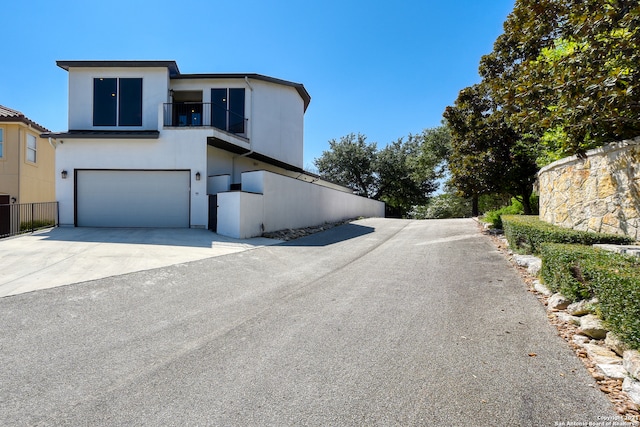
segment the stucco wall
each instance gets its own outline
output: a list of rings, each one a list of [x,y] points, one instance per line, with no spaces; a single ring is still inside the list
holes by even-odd
[[[190,221],[192,227],[205,227],[208,220],[208,210],[206,168],[206,146],[203,142],[206,138],[206,130],[201,130],[202,134],[183,139],[174,131],[164,130],[159,139],[118,139],[114,140],[88,139],[59,139],[56,151],[56,170],[68,170],[68,177],[62,180],[60,173],[56,173],[56,189],[59,205],[60,225],[70,225],[74,223],[74,169],[111,169],[134,170],[192,170],[190,206]],[[197,182],[192,175],[199,171],[203,178]]]
[[[291,228],[307,227],[361,216],[368,217],[384,217],[384,203],[333,189],[265,171],[255,171],[242,173],[242,187],[244,192],[218,193],[218,233],[236,237],[253,237],[265,232]],[[261,198],[251,197],[251,205],[244,208],[239,204],[247,199],[246,194],[261,194]],[[230,215],[223,214],[240,208],[239,221]],[[225,234],[228,230],[238,230],[238,234]]]
[[[626,140],[587,152],[586,160],[574,156],[554,162],[540,170],[538,177],[540,200],[540,219],[556,225],[580,230],[626,235],[640,241],[640,137],[633,140]]]
[[[86,130],[90,129],[111,130],[159,130],[158,115],[158,106],[168,101],[168,69],[163,67],[153,68],[136,68],[132,67],[112,68],[83,68],[69,68],[69,119],[68,124],[70,130]],[[142,126],[105,126],[93,127],[93,85],[94,78],[142,78],[142,105],[143,111]]]

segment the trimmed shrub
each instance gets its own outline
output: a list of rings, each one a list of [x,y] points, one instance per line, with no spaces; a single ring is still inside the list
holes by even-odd
[[[599,309],[603,319],[607,324],[621,339],[634,348],[640,349],[640,259],[628,256],[617,254],[586,246],[576,245],[546,243],[541,246],[542,269],[541,276],[547,286],[552,290],[558,292],[575,301],[596,296],[599,301]]]
[[[541,245],[541,249],[540,254],[543,261],[540,276],[547,286],[554,292],[560,292],[566,297],[574,301],[591,298],[593,296],[593,292],[583,276],[580,268],[579,261],[589,256],[594,251],[591,247],[579,245],[557,244],[550,244],[546,243]]]
[[[540,220],[537,216],[503,215],[502,218],[505,236],[514,250],[518,250],[527,253],[539,254],[541,244],[546,242],[555,243],[572,243],[586,245],[592,245],[597,243],[622,244],[631,244],[635,241],[629,237],[610,234],[588,232],[575,230],[556,226]]]

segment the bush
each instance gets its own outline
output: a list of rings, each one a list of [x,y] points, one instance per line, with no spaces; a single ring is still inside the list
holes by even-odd
[[[55,226],[55,220],[35,220],[33,221],[29,221],[21,222],[19,232],[28,231],[33,229],[37,229],[50,227]]]
[[[445,193],[432,198],[426,206],[415,206],[409,214],[409,218],[422,219],[434,219],[457,218],[467,217],[471,216],[471,205],[469,200],[452,194]]]
[[[490,211],[485,213],[482,220],[491,224],[494,229],[503,229],[502,215],[521,215],[523,211],[522,205],[516,200],[512,198],[512,205],[503,207],[497,210]]]
[[[482,218],[483,221],[491,224],[494,229],[503,229],[503,223],[501,217],[504,215],[520,215],[524,214],[524,208],[521,202],[514,198],[510,198],[511,204],[503,207],[486,212]],[[534,213],[537,215],[539,199],[537,194],[532,194],[530,198],[530,204]]]
[[[561,293],[574,301],[589,298],[594,296],[598,298],[600,311],[605,322],[621,339],[634,348],[640,349],[640,259],[625,256],[586,246],[576,245],[546,243],[541,246],[542,267],[540,275],[550,289]]]
[[[555,226],[540,220],[537,216],[503,215],[502,219],[505,235],[512,249],[523,252],[536,254],[540,252],[540,245],[545,242],[554,243],[573,243],[585,245],[592,245],[598,243],[623,244],[630,244],[634,242],[632,238],[618,235],[581,231]]]

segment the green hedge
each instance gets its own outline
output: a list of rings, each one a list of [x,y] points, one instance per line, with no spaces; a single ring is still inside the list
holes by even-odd
[[[556,243],[573,243],[585,245],[590,245],[598,243],[625,244],[631,244],[635,241],[628,237],[616,235],[581,231],[555,226],[540,220],[537,216],[505,215],[502,218],[505,235],[512,249],[523,252],[536,254],[540,252],[540,245],[545,242]]]
[[[640,348],[640,259],[585,246],[577,245],[545,243],[541,247],[542,268],[540,274],[546,285],[553,291],[560,292],[568,298],[575,300],[597,297],[599,301],[599,307],[603,319],[618,336],[634,348]]]

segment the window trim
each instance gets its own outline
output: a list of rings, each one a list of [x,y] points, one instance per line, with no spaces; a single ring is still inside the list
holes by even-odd
[[[33,164],[37,164],[37,150],[38,140],[37,136],[34,135],[30,133],[27,133],[26,136],[25,147],[26,151],[25,156],[25,161],[28,163]],[[33,148],[29,146],[29,142],[31,136],[32,137],[34,142],[34,146]],[[31,160],[29,154],[33,152],[33,160]]]

